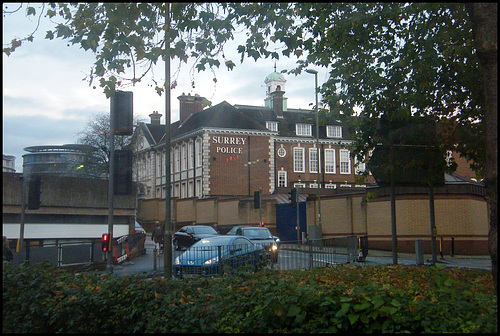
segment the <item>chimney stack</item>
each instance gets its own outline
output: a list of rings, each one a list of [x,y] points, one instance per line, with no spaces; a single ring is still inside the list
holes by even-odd
[[[180,116],[180,125],[188,118],[193,114],[197,113],[203,110],[203,105],[202,103],[204,98],[196,94],[192,97],[189,93],[187,96],[183,93],[182,95],[178,97],[180,104],[180,108],[179,112]]]
[[[162,115],[161,113],[160,115],[158,111],[153,111],[153,113],[149,115],[151,120],[150,124],[153,125],[160,125],[160,120]]]

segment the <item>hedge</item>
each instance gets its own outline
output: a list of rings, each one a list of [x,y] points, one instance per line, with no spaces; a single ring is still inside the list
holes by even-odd
[[[440,266],[353,266],[347,265],[307,270],[283,271],[264,270],[259,272],[211,278],[183,279],[166,279],[144,275],[119,276],[88,272],[76,272],[53,268],[47,264],[32,266],[26,264],[15,266],[3,263],[3,332],[96,333],[126,333],[130,332],[153,333],[187,332],[192,333],[251,333],[274,332],[291,333],[330,332],[395,332],[428,333],[497,332],[497,302],[491,272],[483,270],[448,268]]]

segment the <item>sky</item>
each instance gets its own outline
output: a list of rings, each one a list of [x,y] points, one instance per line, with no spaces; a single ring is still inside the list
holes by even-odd
[[[79,49],[77,45],[69,46],[67,41],[59,39],[49,40],[44,39],[46,31],[53,28],[51,23],[47,18],[43,18],[32,42],[25,42],[9,56],[3,53],[3,119],[3,154],[16,156],[15,167],[17,173],[22,173],[22,155],[26,154],[25,147],[40,145],[60,145],[77,143],[78,135],[85,127],[90,119],[96,114],[109,113],[110,103],[100,87],[93,89],[84,78],[88,75],[95,59],[92,52]],[[232,60],[237,66],[230,71],[223,65],[214,71],[218,82],[214,88],[214,74],[209,70],[202,72],[194,71],[195,88],[192,87],[191,64],[182,64],[177,77],[173,78],[180,64],[176,61],[172,61],[171,70],[172,80],[177,79],[177,85],[171,92],[171,122],[179,120],[179,102],[177,97],[183,94],[197,94],[208,99],[215,105],[224,101],[234,105],[245,105],[264,106],[265,90],[264,78],[274,71],[275,61],[270,59],[261,59],[257,61],[247,58],[240,64],[240,55],[236,52],[237,42],[242,41],[241,33],[224,49],[225,57]],[[165,98],[156,94],[152,80],[147,80],[133,87],[127,87],[122,90],[133,92],[133,115],[149,123],[149,115],[155,110],[162,114],[161,123],[165,124]],[[285,93],[288,108],[310,109],[315,101],[314,76],[304,72],[300,75],[286,75]],[[37,23],[33,18],[27,18],[23,10],[13,14],[3,16],[3,45],[15,38],[23,38],[34,30]],[[296,60],[283,57],[275,63],[277,71],[294,69]],[[155,79],[161,84],[164,79],[164,64],[161,60],[154,69]],[[310,67],[318,71],[318,86],[327,80],[327,69]],[[14,8],[18,5],[3,3],[3,8]]]

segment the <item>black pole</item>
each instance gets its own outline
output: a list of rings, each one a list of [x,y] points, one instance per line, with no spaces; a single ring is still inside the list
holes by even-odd
[[[436,264],[437,262],[436,242],[436,238],[437,232],[435,224],[434,198],[433,185],[429,185],[429,201],[430,213],[431,235],[432,259],[432,264]]]
[[[394,147],[391,143],[391,156],[390,179],[390,192],[391,214],[391,218],[392,240],[392,245],[393,265],[397,265],[398,261],[397,248],[397,240],[396,219],[396,215],[395,192],[394,169]]]
[[[170,40],[168,35],[170,22],[170,3],[167,3],[165,13],[165,50],[166,54],[165,59],[165,115],[166,119],[165,136],[165,184],[166,182],[165,209],[164,236],[164,277],[167,279],[172,277],[172,232],[171,211],[170,188],[171,181],[170,160],[170,131],[171,115],[170,66]]]

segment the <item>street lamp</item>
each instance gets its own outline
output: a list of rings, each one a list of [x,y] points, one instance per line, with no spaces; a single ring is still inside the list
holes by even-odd
[[[318,97],[318,83],[317,79],[318,71],[311,69],[306,69],[305,71],[310,74],[314,74],[315,78],[315,99],[316,105],[315,103],[316,121],[316,136],[317,158],[317,183],[318,187],[317,191],[318,203],[318,221],[320,237],[322,234],[321,208],[321,200],[320,189],[321,185],[320,180],[320,158],[319,135],[319,120]]]

